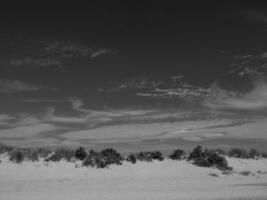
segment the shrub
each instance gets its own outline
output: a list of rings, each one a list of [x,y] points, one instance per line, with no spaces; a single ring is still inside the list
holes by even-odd
[[[140,161],[144,161],[151,162],[152,160],[151,154],[148,152],[140,152],[136,154],[135,153],[136,160]]]
[[[224,175],[233,175],[233,172],[229,170],[226,170],[221,173]]]
[[[7,153],[8,153],[14,150],[14,147],[2,144],[0,144],[0,154]]]
[[[164,158],[161,152],[159,151],[153,151],[155,152],[151,152],[152,160],[154,160],[163,161],[164,159]]]
[[[209,173],[210,176],[215,177],[219,177],[219,175],[215,173]]]
[[[39,160],[39,155],[37,150],[33,149],[26,149],[25,151],[24,149],[25,160],[33,161],[34,162]]]
[[[115,150],[111,148],[110,148],[103,150],[100,152],[101,156],[105,161],[107,165],[116,164],[118,165],[123,164],[121,162],[123,159],[121,155]]]
[[[238,148],[234,148],[232,149],[228,152],[228,156],[230,157],[241,158],[245,159],[249,158],[249,155],[246,150]]]
[[[83,161],[82,165],[85,166],[89,167],[90,165],[90,167],[103,168],[107,167],[106,163],[105,163],[104,159],[102,159],[100,154],[97,154],[93,155],[87,155],[87,156]]]
[[[86,158],[87,154],[87,153],[83,147],[81,147],[75,151],[75,158],[79,160],[84,160]]]
[[[131,155],[127,156],[126,161],[128,161],[134,164],[135,164],[137,160],[134,154],[129,154]]]
[[[91,150],[89,152],[90,155],[97,155],[99,153],[95,152],[97,151]]]
[[[51,150],[44,148],[39,148],[35,149],[35,150],[40,158],[45,158],[51,154],[52,153]]]
[[[95,162],[93,157],[91,155],[87,155],[85,159],[83,161],[82,166],[87,166],[88,167],[89,166],[94,167],[95,166]]]
[[[180,149],[176,149],[169,157],[173,160],[178,160],[185,159],[186,156],[184,151]]]
[[[100,152],[96,152],[91,150],[90,152],[84,160],[83,162],[83,166],[89,166],[93,167],[102,168],[109,167],[107,166],[114,164],[119,165],[123,164],[120,162],[124,159],[122,157],[116,150],[112,149],[105,149]]]
[[[198,146],[193,149],[193,150],[189,155],[188,159],[189,161],[191,160],[195,161],[199,160],[203,160],[205,156],[203,151],[202,147],[198,145]]]
[[[255,175],[250,171],[243,171],[239,172],[239,174],[244,176]]]
[[[107,157],[112,157],[117,159],[120,160],[122,159],[122,156],[119,154],[121,153],[119,153],[115,150],[111,148],[106,148],[108,149],[105,149],[100,152],[102,156]],[[92,153],[94,153],[93,151]]]
[[[210,154],[207,150],[205,157],[206,155],[207,165],[210,166],[214,166],[219,169],[224,170],[230,170],[230,166],[229,168],[228,165],[226,158],[222,156],[215,152],[210,152]]]
[[[72,158],[74,158],[74,152],[75,154],[74,150],[62,148],[55,150],[51,156],[44,160],[47,161],[52,161],[57,162],[63,159],[65,159],[67,161],[71,161]]]
[[[267,174],[267,171],[263,171],[259,170],[256,172],[259,174]]]
[[[260,157],[260,152],[253,148],[251,150],[250,148],[249,154],[248,152],[249,158],[256,159]]]
[[[10,161],[17,163],[22,163],[24,161],[25,157],[23,150],[16,149],[10,152],[10,158],[9,156]]]
[[[133,156],[137,159],[135,160],[144,161],[150,162],[154,160],[163,161],[164,159],[164,158],[161,152],[157,151],[154,151],[150,152],[140,152],[136,154],[133,154]]]
[[[227,161],[224,157],[213,151],[209,151],[208,149],[202,150],[204,149],[200,146],[195,147],[193,150],[189,155],[188,160],[193,162],[194,165],[205,167],[215,167],[221,170],[231,170],[231,169],[228,165]]]
[[[261,153],[261,157],[266,158],[267,158],[267,153],[263,153],[265,152]]]

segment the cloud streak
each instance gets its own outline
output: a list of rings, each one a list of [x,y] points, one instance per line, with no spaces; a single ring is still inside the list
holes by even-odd
[[[16,44],[16,49],[12,49],[14,48],[13,44],[8,47],[17,53],[7,60],[10,66],[17,67],[25,67],[37,69],[48,68],[52,68],[55,70],[66,72],[67,65],[75,59],[80,58],[84,58],[93,59],[101,56],[105,56],[116,55],[118,52],[118,50],[104,47],[94,47],[76,42],[67,40],[59,39],[48,39],[44,40],[36,38],[34,39],[28,40],[24,38],[14,38],[15,41],[11,41]],[[23,54],[20,53],[23,52]]]
[[[55,66],[60,67],[62,65],[62,61],[58,59],[50,58],[40,58],[24,57],[26,58],[16,59],[12,59],[10,60],[10,64],[14,66],[31,66],[35,68],[40,68],[51,67]]]
[[[0,92],[5,93],[23,92],[29,92],[38,91],[42,89],[42,87],[34,85],[28,84],[28,83],[17,80],[0,80]]]
[[[225,96],[219,95],[215,97],[210,97],[205,100],[203,104],[205,106],[214,109],[223,109],[244,110],[254,110],[259,111],[257,110],[267,109],[267,83],[264,79],[263,77],[258,77],[254,82],[254,86],[252,90],[247,93],[243,94],[237,94],[234,96]]]

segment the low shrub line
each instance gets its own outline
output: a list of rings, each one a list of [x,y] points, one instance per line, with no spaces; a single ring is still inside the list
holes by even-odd
[[[77,160],[81,161],[83,166],[99,168],[105,168],[111,165],[121,165],[123,161],[127,161],[133,163],[133,164],[139,161],[151,162],[155,160],[162,161],[166,158],[163,155],[160,151],[148,151],[130,154],[124,157],[118,152],[112,148],[108,148],[101,151],[97,152],[93,150],[87,151],[84,147],[80,147],[76,149],[59,148],[53,151],[43,148],[17,148],[10,146],[0,145],[0,154],[6,153],[8,156],[10,161],[17,163],[21,163],[24,161],[31,161],[35,162],[42,158],[47,162],[57,162],[64,159],[69,162]],[[207,149],[200,146],[196,146],[188,155],[181,149],[177,149],[172,152],[167,158],[174,160],[186,160],[191,163],[198,166],[205,167],[213,167],[224,171],[229,170],[233,170],[228,165],[226,158],[226,156],[231,157],[246,159],[258,159],[262,157],[267,159],[267,154],[259,152],[255,149],[251,149],[247,151],[243,149],[235,148],[232,149],[227,152],[223,150],[219,149]]]

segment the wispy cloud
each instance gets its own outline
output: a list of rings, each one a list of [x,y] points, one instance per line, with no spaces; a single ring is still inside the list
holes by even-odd
[[[10,66],[19,67],[29,67],[37,69],[42,68],[52,68],[56,70],[65,72],[69,62],[73,59],[78,58],[84,58],[93,59],[100,56],[109,55],[114,55],[118,53],[118,50],[112,49],[112,48],[92,46],[73,41],[61,39],[46,39],[44,40],[36,38],[31,40],[23,39],[23,37],[13,39],[17,41],[7,42],[11,44],[15,43],[17,45],[10,45],[8,49],[12,49],[15,53],[13,58],[9,58],[8,63],[9,61]],[[23,54],[19,53],[23,51]],[[16,49],[12,48],[16,47]]]
[[[37,91],[41,89],[42,89],[42,87],[34,85],[29,84],[25,82],[17,80],[0,80],[0,92],[5,93],[22,92],[28,92]]]
[[[33,138],[37,136],[37,134],[45,132],[54,131],[58,130],[57,129],[55,125],[47,123],[35,123],[35,124],[20,126],[12,128],[5,129],[1,129],[0,133],[0,137],[9,138]]]
[[[15,118],[11,116],[6,114],[0,114],[0,125],[8,125],[10,120],[14,119]]]
[[[247,93],[233,95],[219,95],[210,97],[205,100],[204,103],[205,106],[215,109],[224,109],[245,110],[258,110],[267,109],[267,83],[263,77],[258,77],[258,78],[254,80],[254,87]]]
[[[49,43],[44,46],[44,50],[51,54],[55,56],[55,55],[61,58],[65,58],[82,57],[88,57],[93,58],[104,55],[112,55],[118,52],[116,51],[111,49],[105,48],[101,48],[89,47],[85,45],[80,45],[82,44],[75,43],[68,41],[62,41],[60,42],[55,42]]]
[[[88,119],[85,117],[66,116],[59,116],[55,114],[56,109],[53,107],[48,107],[46,111],[42,118],[43,120],[48,122],[51,123],[66,123],[73,124],[88,123]]]
[[[106,49],[101,49],[97,50],[93,52],[92,53],[90,56],[92,58],[93,58],[104,55],[108,55],[112,52],[110,50]]]
[[[116,117],[135,116],[139,116],[148,114],[153,112],[156,110],[136,110],[128,109],[130,110],[125,109],[121,109],[117,110],[113,109],[102,110],[98,110],[88,109],[84,107],[84,103],[82,100],[78,99],[70,99],[70,101],[72,104],[72,106],[73,110],[81,112],[85,114],[88,118],[91,117],[98,117],[102,116],[109,117]]]
[[[27,57],[18,59],[12,59],[10,60],[10,64],[14,66],[30,66],[36,68],[42,68],[55,66],[60,67],[62,65],[62,61],[58,59],[52,58],[38,58]]]
[[[192,117],[198,113],[175,111],[152,110],[122,109],[94,110],[86,108],[88,106],[82,99],[70,99],[71,104],[72,114],[64,115],[57,111],[55,107],[48,107],[44,112],[37,114],[23,114],[11,116],[2,114],[0,117],[0,122],[6,122],[5,127],[1,127],[0,132],[0,138],[15,139],[25,139],[25,141],[37,140],[42,141],[46,140],[55,142],[59,142],[63,140],[71,142],[82,140],[92,140],[96,143],[101,142],[142,141],[148,139],[181,139],[191,141],[200,141],[210,139],[223,137],[224,133],[221,131],[222,127],[230,127],[233,125],[231,117],[226,120],[220,118],[216,119],[214,117],[210,120],[200,119],[192,121]],[[169,118],[175,119],[170,122]],[[179,119],[188,118],[184,121]]]

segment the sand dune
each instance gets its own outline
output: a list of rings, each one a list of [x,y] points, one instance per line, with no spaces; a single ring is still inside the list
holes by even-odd
[[[73,163],[62,161],[55,163],[46,163],[42,161],[36,162],[25,162],[21,164],[15,164],[2,157],[2,161],[0,164],[0,199],[6,199],[11,200],[15,199],[36,200],[85,199],[110,199],[114,200],[137,199],[160,200],[165,199],[169,200],[186,199],[267,199],[267,159],[256,160],[228,159],[229,165],[234,168],[234,173],[230,175],[226,175],[217,169],[197,167],[185,161],[178,161],[166,160],[162,162],[156,161],[150,163],[144,162],[140,162],[133,164],[125,162],[120,166],[112,166],[107,169],[100,169],[81,167],[79,162]],[[249,171],[253,174],[247,175],[240,175],[241,171]]]

